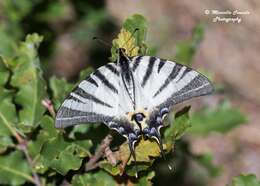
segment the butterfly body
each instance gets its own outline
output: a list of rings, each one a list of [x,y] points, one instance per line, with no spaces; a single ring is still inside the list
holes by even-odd
[[[163,154],[162,143],[160,133],[160,128],[163,127],[163,119],[176,104],[191,98],[208,94],[213,91],[213,87],[207,78],[189,67],[155,57],[147,56],[138,56],[130,58],[125,54],[123,49],[118,49],[118,59],[116,63],[109,63],[99,68],[85,80],[82,81],[68,96],[58,111],[56,118],[56,128],[62,128],[80,123],[99,122],[104,122],[109,128],[117,131],[128,140],[130,150],[135,160],[134,145],[142,135],[149,138],[155,139],[158,143]]]

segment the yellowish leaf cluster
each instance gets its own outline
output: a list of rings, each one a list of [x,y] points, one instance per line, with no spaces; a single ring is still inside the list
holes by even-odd
[[[116,38],[113,42],[120,48],[124,48],[126,51],[126,55],[131,57],[139,55],[138,54],[139,48],[140,47],[136,46],[135,39],[133,33],[130,32],[124,29],[121,29],[120,33],[118,35],[117,40]]]

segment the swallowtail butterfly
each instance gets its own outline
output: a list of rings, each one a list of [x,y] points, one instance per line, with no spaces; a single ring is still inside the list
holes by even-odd
[[[191,68],[171,61],[149,56],[141,56],[131,57],[127,56],[124,49],[120,48],[118,51],[118,58],[116,63],[109,63],[99,68],[86,79],[81,82],[69,95],[62,104],[57,113],[55,127],[62,128],[82,123],[101,122],[107,125],[109,128],[117,131],[128,140],[130,151],[135,161],[136,160],[134,149],[135,144],[141,135],[150,138],[154,138],[158,143],[164,157],[160,132],[160,128],[163,127],[163,119],[171,110],[175,105],[191,98],[209,94],[213,92],[213,87],[209,80],[204,76]]]

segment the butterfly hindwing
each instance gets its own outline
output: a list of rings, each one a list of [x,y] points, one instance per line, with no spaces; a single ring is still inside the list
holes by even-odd
[[[72,125],[81,123],[94,122],[100,122],[109,123],[117,115],[118,109],[118,102],[119,82],[118,84],[119,70],[115,63],[110,63],[106,65],[101,67],[91,74],[87,79],[82,81],[67,97],[59,109],[56,117],[56,121],[55,126],[58,128],[63,128]]]
[[[147,137],[155,139],[159,145],[163,157],[164,156],[163,147],[160,132],[160,128],[163,127],[163,119],[175,105],[183,101],[196,97],[204,95],[209,94],[213,91],[213,87],[208,79],[204,76],[198,72],[186,66],[170,61],[161,59],[156,57],[146,56],[137,56],[132,59],[132,64],[131,64],[133,73],[139,87],[139,92],[143,94],[136,97],[142,97],[143,102],[140,102],[138,106],[147,110],[148,114],[146,121],[147,125],[142,129],[142,133]]]

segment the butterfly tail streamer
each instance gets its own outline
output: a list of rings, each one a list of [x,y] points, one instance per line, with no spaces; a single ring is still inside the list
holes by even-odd
[[[130,142],[129,140],[129,143],[130,155],[132,155],[134,160],[135,172],[136,172],[135,176],[137,179],[138,175],[137,176],[138,173],[136,161],[136,156],[134,148],[134,142]]]
[[[162,158],[166,161],[166,157],[163,149],[163,145],[160,133],[158,133],[160,132],[156,130],[156,137],[158,141],[158,143],[160,150]],[[169,170],[172,170],[172,167],[168,164],[167,163]]]

